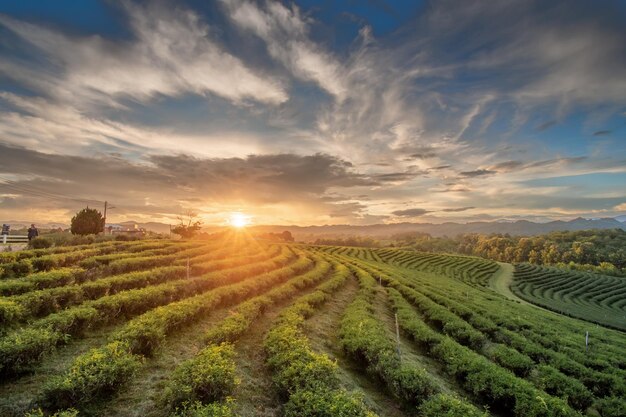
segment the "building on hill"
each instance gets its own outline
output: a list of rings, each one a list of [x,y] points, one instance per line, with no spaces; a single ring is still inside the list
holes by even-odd
[[[142,237],[146,235],[146,229],[138,227],[135,223],[132,227],[123,226],[118,224],[110,224],[105,227],[105,233],[112,235],[120,235],[135,236]]]

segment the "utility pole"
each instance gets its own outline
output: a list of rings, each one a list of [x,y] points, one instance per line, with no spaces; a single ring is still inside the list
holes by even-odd
[[[104,218],[103,230],[103,234],[106,234],[106,226],[107,208],[108,203],[105,199],[104,206],[104,214],[103,218]]]
[[[103,233],[106,234],[106,224],[107,214],[107,210],[115,209],[117,207],[113,206],[109,206],[108,203],[108,201],[105,201],[104,204],[104,213],[103,218],[104,222],[103,229]]]

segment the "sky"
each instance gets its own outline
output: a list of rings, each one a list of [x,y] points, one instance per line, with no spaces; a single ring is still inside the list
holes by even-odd
[[[539,0],[467,1],[304,0],[295,2],[232,0],[200,1],[0,0],[0,221],[67,222],[76,211],[87,205],[98,208],[109,201],[109,221],[135,220],[173,223],[180,214],[195,210],[206,224],[225,222],[231,212],[245,213],[256,224],[359,224],[530,219],[537,221],[583,217],[609,217],[626,214],[626,1]]]

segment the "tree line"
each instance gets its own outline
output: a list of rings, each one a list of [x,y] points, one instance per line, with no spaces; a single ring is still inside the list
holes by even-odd
[[[626,276],[626,231],[619,229],[608,229],[604,230],[562,231],[536,236],[514,236],[498,234],[487,235],[475,234],[463,234],[453,238],[447,237],[436,238],[424,233],[410,233],[391,236],[396,246],[409,247],[421,251],[463,254],[477,256],[504,262],[516,263],[527,262],[540,265],[553,265],[572,269],[596,272],[613,275]]]

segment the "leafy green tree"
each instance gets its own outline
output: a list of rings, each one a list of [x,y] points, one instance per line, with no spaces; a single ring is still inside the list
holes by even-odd
[[[104,231],[104,224],[105,220],[99,210],[87,208],[86,208],[78,212],[71,220],[71,233],[81,235],[97,234]]]

